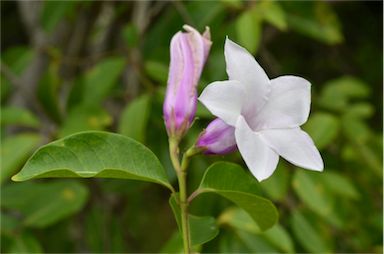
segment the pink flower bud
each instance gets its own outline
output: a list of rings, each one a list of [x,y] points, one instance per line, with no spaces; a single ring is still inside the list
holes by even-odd
[[[203,67],[208,55],[211,45],[209,28],[206,29],[203,35],[188,25],[184,25],[184,29],[188,32],[179,32],[174,35],[171,41],[170,52],[171,57],[170,62],[167,90],[163,107],[163,112],[168,135],[173,136],[182,137],[187,131],[193,122],[195,115],[197,103],[197,86]]]
[[[199,148],[203,149],[205,154],[226,154],[234,151],[237,149],[235,137],[235,128],[231,126],[226,124],[225,122],[218,118],[214,119],[202,133],[198,139],[196,146]]]

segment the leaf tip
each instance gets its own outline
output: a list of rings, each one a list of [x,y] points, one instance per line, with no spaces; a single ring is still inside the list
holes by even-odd
[[[12,181],[19,182],[24,181],[20,178],[19,174],[15,174],[17,175],[13,175],[11,178]]]

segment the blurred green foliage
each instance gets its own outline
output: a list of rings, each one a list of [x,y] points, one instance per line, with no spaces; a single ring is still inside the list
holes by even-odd
[[[312,84],[312,112],[309,120],[303,127],[313,138],[325,161],[325,172],[317,173],[295,168],[281,160],[273,177],[255,186],[257,191],[274,202],[280,211],[279,223],[263,234],[244,211],[234,207],[226,200],[209,193],[194,199],[191,212],[200,223],[196,231],[213,240],[197,247],[200,252],[359,252],[382,253],[382,205],[383,200],[382,169],[382,2],[298,2],[222,0],[223,1],[125,2],[101,1],[91,2],[71,1],[19,2],[1,1],[1,198],[1,252],[178,252],[182,250],[181,242],[168,200],[168,192],[152,184],[118,180],[36,180],[25,183],[14,183],[10,179],[21,167],[38,146],[81,130],[106,130],[118,132],[143,142],[154,151],[166,168],[170,179],[174,182],[174,174],[170,166],[167,141],[162,115],[162,103],[167,78],[170,38],[187,23],[202,31],[206,25],[211,29],[213,46],[199,86],[200,92],[209,82],[226,79],[223,45],[226,35],[252,52],[271,78],[286,74],[295,74],[309,79]],[[189,176],[189,187],[196,188],[208,166],[217,159],[242,163],[238,153],[223,157],[199,156],[193,159]],[[186,148],[213,117],[199,105],[198,117],[185,143]]]

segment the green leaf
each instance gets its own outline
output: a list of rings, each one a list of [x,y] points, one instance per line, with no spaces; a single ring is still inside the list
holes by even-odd
[[[358,191],[355,187],[350,179],[340,174],[335,173],[328,170],[327,171],[322,173],[319,177],[319,180],[321,180],[326,188],[331,192],[339,195],[346,198],[354,199],[358,199],[360,195]]]
[[[288,191],[290,178],[287,166],[284,162],[280,161],[275,172],[274,173],[273,177],[271,177],[261,182],[260,185],[265,192],[274,200],[279,201],[284,200]]]
[[[132,47],[136,47],[139,41],[139,36],[140,38],[139,32],[137,28],[134,24],[129,23],[125,25],[122,30],[122,35],[124,39],[128,46],[129,47],[134,48]]]
[[[151,102],[149,95],[144,95],[138,98],[137,98],[126,106],[120,118],[119,129],[119,133],[132,138],[140,142],[145,142],[145,133],[148,120],[150,112]]]
[[[178,230],[174,232],[161,249],[160,252],[161,253],[182,253],[183,251],[183,242],[180,234]]]
[[[259,235],[252,234],[246,231],[237,231],[237,236],[241,241],[248,249],[246,252],[249,253],[254,253],[258,252],[263,253],[274,253],[278,252],[276,248],[275,248]]]
[[[243,210],[239,208],[229,208],[221,214],[219,219],[219,223],[228,225],[232,227],[236,230],[243,230],[253,234],[257,234],[259,235],[281,251],[290,253],[294,252],[293,243],[289,235],[283,227],[278,224],[276,224],[271,228],[262,233],[257,225],[251,217]]]
[[[286,30],[288,25],[286,19],[285,12],[277,1],[261,1],[259,7],[258,5],[258,10],[265,20],[276,27],[281,30]]]
[[[306,251],[314,253],[324,253],[329,251],[329,247],[328,247],[326,242],[323,240],[321,236],[317,231],[311,224],[304,215],[303,215],[298,211],[296,211],[292,214],[291,221],[293,232],[296,237],[301,244],[305,249]]]
[[[345,117],[359,118],[364,119],[372,117],[374,114],[375,110],[373,106],[371,104],[362,102],[363,103],[354,103],[354,104],[349,106],[347,112],[345,112]]]
[[[242,8],[244,3],[243,4],[242,0],[223,0],[219,1],[221,2],[225,5],[230,8],[236,9],[240,9]]]
[[[316,213],[323,217],[334,225],[340,227],[342,223],[339,218],[335,211],[332,197],[327,190],[325,184],[320,180],[322,173],[300,170],[296,170],[294,175],[293,182],[293,186],[296,193],[305,204]]]
[[[106,59],[100,63],[96,65],[93,69],[86,73],[85,80],[85,89],[84,104],[94,105],[100,103],[106,96],[110,90],[117,81],[124,68],[125,62],[124,58],[118,57]]]
[[[1,143],[1,162],[0,179],[0,183],[2,183],[15,173],[22,165],[28,158],[28,157],[41,141],[41,137],[39,135],[30,133],[31,134],[26,133],[22,134],[19,134],[15,136],[10,136],[4,139]]]
[[[45,227],[53,224],[60,220],[77,212],[84,206],[88,195],[88,190],[80,183],[73,181],[56,181],[54,182],[37,182],[15,183],[7,185],[2,189],[2,201],[1,206],[4,208],[17,211],[22,213],[23,217],[22,221],[24,225],[34,227]]]
[[[147,62],[146,60],[144,67],[145,71],[149,77],[156,81],[165,86],[167,82],[168,76],[168,66],[163,63],[156,61],[148,60]]]
[[[322,107],[340,112],[348,111],[350,106],[348,101],[351,99],[361,99],[369,97],[370,91],[369,86],[362,81],[356,78],[348,76],[345,76],[329,81],[325,84],[320,96],[319,103]]]
[[[35,128],[39,126],[39,122],[37,118],[29,111],[27,109],[16,107],[10,106],[6,106],[1,108],[1,112],[0,116],[1,120],[1,126],[12,125],[18,125],[30,127],[35,127]]]
[[[322,2],[314,2],[303,5],[298,8],[298,5],[295,3],[284,2],[284,6],[286,9],[286,15],[289,27],[304,35],[308,36],[323,42],[331,45],[340,43],[344,40],[342,32],[340,23],[336,14],[328,3]]]
[[[312,209],[322,215],[327,216],[331,216],[332,210],[332,205],[327,199],[326,191],[323,185],[320,181],[316,181],[316,176],[320,174],[302,170],[296,170],[294,174],[293,182],[293,186],[295,191],[300,198]],[[311,178],[312,174],[315,174],[315,177],[312,177]]]
[[[316,112],[310,117],[308,121],[303,127],[304,130],[307,131],[312,138],[317,148],[321,150],[333,142],[338,135],[340,130],[340,122],[338,118],[331,114],[327,113],[320,112]]]
[[[11,253],[43,253],[43,251],[42,247],[38,241],[32,234],[25,232],[23,232],[23,233],[14,237],[9,250],[6,252]]]
[[[54,62],[49,65],[48,69],[43,76],[38,85],[37,94],[39,101],[43,107],[45,111],[49,114],[49,116],[57,122],[60,122],[61,118],[61,111],[59,107],[59,91],[61,80],[59,76],[59,66],[58,62]]]
[[[12,216],[4,213],[0,211],[0,221],[1,225],[0,229],[1,234],[3,234],[9,236],[13,236],[20,226],[20,221],[15,217],[17,216]]]
[[[257,190],[258,186],[254,178],[248,174],[247,175],[239,165],[225,162],[218,162],[210,166],[207,170],[197,191],[199,193],[206,193],[211,192],[216,193],[228,199],[246,211],[253,219],[257,224],[261,230],[265,230],[273,226],[278,221],[278,213],[273,203],[268,200],[257,195]]]
[[[49,32],[52,31],[63,17],[73,11],[76,4],[76,1],[57,1],[53,2],[47,1],[45,3],[44,1],[44,6],[42,11],[41,18],[42,25],[45,30]]]
[[[264,235],[267,240],[282,251],[286,253],[294,253],[294,247],[293,242],[289,234],[281,225],[277,224],[265,232],[264,231]]]
[[[8,49],[3,53],[2,54],[1,58],[8,66],[16,74],[21,74],[22,72],[28,65],[33,58],[34,54],[34,51],[29,48],[21,46],[16,46],[18,47],[12,47]]]
[[[251,54],[255,54],[259,46],[261,38],[262,26],[261,17],[255,12],[253,8],[242,13],[238,18],[235,25],[236,29],[237,37],[239,44],[246,48]]]
[[[347,114],[343,115],[341,120],[343,133],[351,142],[352,143],[362,144],[366,143],[369,139],[369,138],[373,136],[373,132],[364,120],[360,118],[357,118],[350,114]]]
[[[90,131],[78,133],[50,143],[38,149],[28,161],[20,172],[12,178],[15,181],[24,181],[32,178],[53,177],[94,177],[115,178],[141,180],[158,183],[172,190],[173,189],[168,180],[164,169],[155,155],[147,148],[143,145],[131,139],[121,135],[107,132]]]
[[[207,216],[203,217],[194,216],[189,214],[189,219],[190,233],[191,241],[192,245],[200,245],[207,242],[211,240],[217,236],[219,232],[216,222],[215,218]],[[177,223],[179,227],[179,232],[182,232],[181,225],[181,212],[175,194],[172,194],[169,200],[170,205],[175,216]]]
[[[112,123],[112,117],[104,109],[99,106],[92,106],[78,105],[71,109],[67,116],[65,121],[61,127],[59,131],[59,137],[64,137],[73,134],[77,132],[91,130],[103,130]]]

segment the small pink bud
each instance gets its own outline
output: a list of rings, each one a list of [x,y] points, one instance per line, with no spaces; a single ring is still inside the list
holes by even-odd
[[[234,151],[237,149],[235,137],[235,128],[231,126],[226,124],[225,122],[218,118],[214,119],[201,134],[196,144],[197,147],[203,149],[205,154],[226,154]]]
[[[188,25],[184,25],[184,29],[188,32],[179,32],[174,35],[171,41],[170,50],[171,57],[170,62],[168,81],[165,99],[163,107],[163,112],[168,135],[173,136],[182,137],[190,127],[194,119],[197,105],[197,85],[199,80],[211,46],[209,27],[206,29],[203,35]]]

